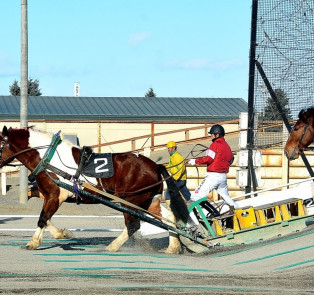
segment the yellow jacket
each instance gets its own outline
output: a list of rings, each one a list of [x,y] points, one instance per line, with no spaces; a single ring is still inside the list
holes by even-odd
[[[168,169],[175,180],[185,180],[187,179],[187,175],[185,163],[183,156],[177,151],[175,151],[171,156],[170,154],[169,164],[165,167]]]

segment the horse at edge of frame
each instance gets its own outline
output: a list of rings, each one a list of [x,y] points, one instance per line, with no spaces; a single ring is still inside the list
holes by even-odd
[[[292,129],[289,135],[288,139],[284,148],[285,156],[290,160],[294,160],[300,157],[300,152],[308,148],[310,144],[314,142],[314,106],[312,106],[307,109],[303,109],[299,112],[298,119]]]

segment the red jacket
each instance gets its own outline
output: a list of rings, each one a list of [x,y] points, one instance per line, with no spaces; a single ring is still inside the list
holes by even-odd
[[[224,138],[220,137],[215,140],[206,151],[206,155],[205,157],[197,158],[196,160],[196,164],[199,165],[203,164],[207,164],[207,171],[210,172],[228,173],[230,165],[232,164],[234,158],[230,147]]]

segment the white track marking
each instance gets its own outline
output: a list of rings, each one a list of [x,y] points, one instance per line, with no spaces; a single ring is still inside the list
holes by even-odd
[[[75,229],[71,229],[70,227],[69,231],[76,232],[121,232],[124,230],[122,229],[96,229],[79,229],[81,228]],[[1,227],[0,232],[34,232],[34,229],[21,229],[17,228],[9,229],[2,229]],[[48,232],[48,229],[45,229],[45,232]]]
[[[85,215],[55,215],[51,218],[55,219],[56,218],[109,218],[116,218],[120,219],[124,217],[123,216],[115,215],[109,216],[111,215],[105,216]],[[0,218],[14,218],[18,217],[27,218],[39,218],[39,215],[0,215]]]
[[[59,218],[69,218],[73,219],[76,218],[83,219],[89,218],[113,219],[123,219],[123,215],[108,215],[104,216],[86,215],[54,215],[52,219]],[[141,227],[140,232],[142,236],[147,236],[161,233],[167,231],[157,227],[146,222],[141,222]],[[80,228],[69,228],[70,231],[75,232],[122,232],[124,229],[113,229],[93,228],[88,228],[84,229]],[[0,228],[0,232],[34,232],[34,228],[30,229],[22,228],[10,228],[12,229],[4,228]],[[0,215],[0,221],[2,217],[3,218],[34,218],[38,219],[40,215]],[[46,228],[44,232],[48,231]]]

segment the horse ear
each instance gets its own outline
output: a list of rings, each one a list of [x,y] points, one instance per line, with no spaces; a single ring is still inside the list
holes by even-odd
[[[303,109],[299,112],[298,118],[299,116],[299,118],[302,122],[306,123],[306,120],[305,115],[306,111],[307,110]]]
[[[2,131],[2,135],[4,136],[8,136],[9,133],[7,128],[8,127],[4,126]]]

